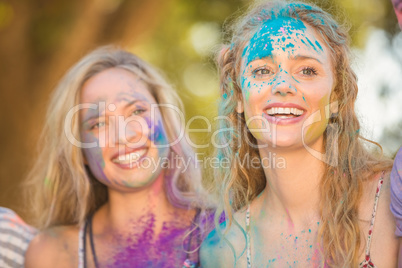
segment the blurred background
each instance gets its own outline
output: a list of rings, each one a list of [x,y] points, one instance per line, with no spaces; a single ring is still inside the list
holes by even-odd
[[[9,207],[23,216],[29,207],[23,203],[21,186],[38,151],[37,141],[42,128],[50,93],[67,69],[89,51],[101,45],[118,44],[141,57],[163,71],[178,91],[185,105],[187,120],[197,114],[212,119],[217,114],[218,86],[214,57],[217,45],[226,39],[222,29],[228,18],[245,9],[250,1],[244,0],[25,0],[0,1],[0,169],[0,206]],[[360,90],[356,109],[364,126],[361,131],[365,136],[381,143],[387,155],[393,156],[402,144],[402,36],[398,27],[396,17],[390,0],[323,0],[314,2],[337,17],[340,22],[348,22],[353,45],[354,67],[359,77]],[[208,138],[206,133],[191,134],[194,144],[205,144]],[[190,128],[206,128],[205,122],[195,120]],[[213,148],[203,148],[201,153],[207,153]]]

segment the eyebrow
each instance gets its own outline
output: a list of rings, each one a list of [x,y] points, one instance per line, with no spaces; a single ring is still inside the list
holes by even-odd
[[[314,57],[305,55],[296,55],[294,56],[289,56],[290,60],[294,61],[311,60],[317,61],[318,63],[323,64],[320,60]],[[271,55],[258,59],[256,59],[247,64],[248,65],[254,61],[257,60],[266,60],[275,61],[276,57],[275,55]]]
[[[322,64],[322,62],[316,58],[311,56],[301,55],[298,55],[294,56],[290,56],[290,59],[295,61],[310,60],[314,60],[321,64]]]
[[[88,117],[84,118],[83,123],[84,123],[95,118],[99,118],[100,116],[100,112],[99,114],[98,110],[97,108],[95,113],[87,112],[91,114]],[[135,103],[141,101],[137,99],[134,100],[130,101],[124,106],[124,109],[126,109],[131,106],[135,104]],[[89,109],[87,110],[92,110],[92,111],[96,109]]]
[[[133,100],[127,103],[124,107],[125,108],[129,107],[136,103],[137,102],[141,101],[137,99],[136,99],[134,100]]]

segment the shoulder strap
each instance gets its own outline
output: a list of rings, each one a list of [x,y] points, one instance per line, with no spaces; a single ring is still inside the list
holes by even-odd
[[[189,239],[187,244],[186,257],[186,258],[183,264],[183,267],[191,267],[189,268],[199,267],[199,259],[195,260],[191,260],[190,255],[190,253],[195,253],[194,249],[192,252],[191,248],[193,239],[193,232],[197,232],[197,249],[198,251],[200,244],[201,246],[201,234],[199,218],[201,211],[201,209],[197,208],[196,213],[191,223],[189,230],[190,234],[189,235]],[[197,231],[198,228],[198,233]]]
[[[86,233],[87,221],[85,221],[85,224],[81,225],[79,230],[79,234],[78,257],[78,268],[85,268],[86,266],[86,242]]]
[[[247,258],[247,268],[251,268],[251,255],[250,230],[250,204],[248,204],[246,212],[246,244],[247,250],[246,254]]]
[[[370,250],[372,234],[374,226],[376,213],[380,194],[383,183],[384,177],[385,172],[383,171],[380,178],[378,182],[375,198],[371,221],[369,231],[366,248],[366,252],[365,250],[366,257],[369,256],[370,256]]]
[[[98,268],[99,266],[95,249],[95,245],[94,243],[93,236],[92,225],[93,213],[89,216],[88,223],[89,231],[90,245],[92,254],[95,267]]]

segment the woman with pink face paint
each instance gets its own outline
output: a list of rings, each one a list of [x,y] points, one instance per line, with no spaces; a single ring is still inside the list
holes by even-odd
[[[397,241],[394,235],[395,223],[390,210],[390,186],[389,177],[392,161],[374,153],[365,146],[369,143],[379,145],[361,136],[359,123],[354,108],[358,89],[356,76],[351,68],[347,31],[334,20],[330,15],[314,5],[291,1],[259,1],[240,17],[230,29],[231,37],[228,45],[223,45],[217,58],[222,96],[218,114],[224,118],[220,126],[219,147],[216,153],[218,158],[230,163],[229,167],[217,169],[215,177],[217,193],[220,199],[217,215],[223,210],[228,220],[210,233],[201,248],[201,265],[207,267],[397,267]]]
[[[206,211],[207,203],[201,181],[201,175],[195,164],[196,159],[193,151],[186,141],[180,100],[173,89],[155,69],[134,55],[123,50],[108,47],[98,49],[86,56],[68,71],[53,94],[48,111],[40,155],[28,181],[35,225],[41,232],[31,243],[26,255],[26,267],[176,267],[198,267],[198,250],[207,220]]]

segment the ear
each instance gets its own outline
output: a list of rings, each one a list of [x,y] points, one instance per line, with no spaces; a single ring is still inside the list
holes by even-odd
[[[330,103],[330,112],[331,114],[335,114],[338,113],[338,102],[337,100]]]
[[[236,112],[238,113],[242,113],[244,112],[244,108],[242,98],[239,98],[237,102]]]

